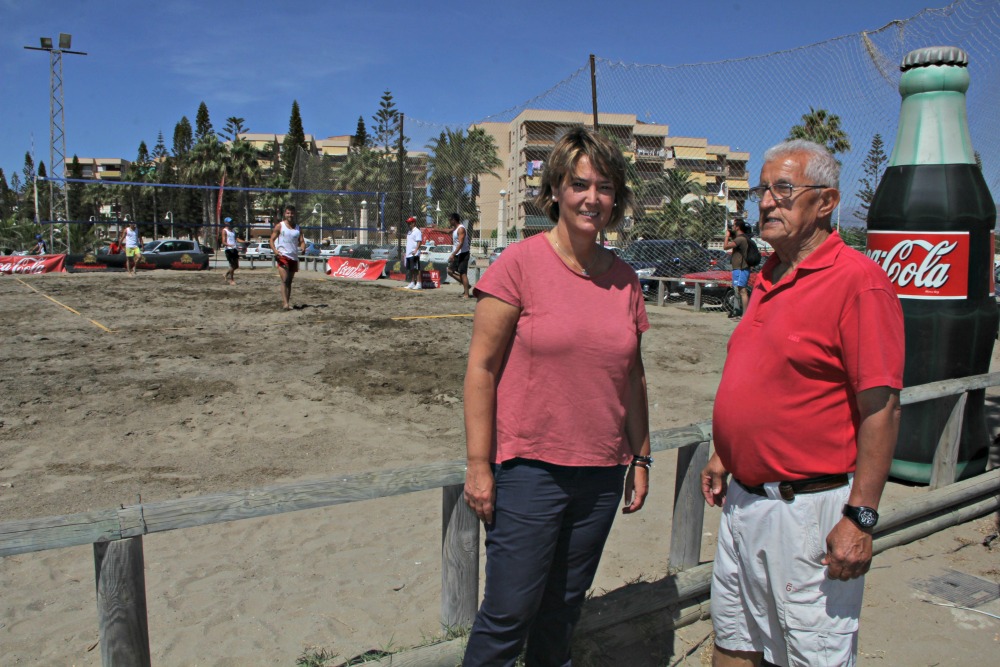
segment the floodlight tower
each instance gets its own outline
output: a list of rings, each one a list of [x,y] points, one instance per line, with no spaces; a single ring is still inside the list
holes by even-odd
[[[63,179],[67,178],[65,157],[66,149],[64,115],[64,104],[62,58],[63,53],[87,56],[86,52],[71,51],[71,34],[60,33],[59,37],[58,48],[54,47],[52,37],[40,37],[40,47],[23,47],[29,50],[47,51],[50,56],[50,156],[49,173],[53,176],[61,174]],[[67,191],[68,185],[64,180],[62,189],[56,189],[51,177],[49,181],[50,197],[50,206],[49,217],[50,221],[56,219],[57,215],[63,215],[67,223],[66,235],[67,252],[70,252],[69,215]]]

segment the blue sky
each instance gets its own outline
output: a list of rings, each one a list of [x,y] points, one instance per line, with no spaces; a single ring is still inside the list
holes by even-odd
[[[676,65],[750,56],[806,45],[914,16],[926,7],[946,7],[948,0],[841,0],[837,2],[789,2],[785,0],[674,2],[662,0],[613,3],[603,0],[511,0],[495,3],[446,0],[404,3],[387,0],[269,2],[222,0],[120,1],[0,0],[0,101],[0,166],[7,177],[20,172],[34,136],[36,161],[49,162],[49,55],[22,47],[38,45],[38,37],[72,33],[72,48],[89,54],[63,56],[67,155],[134,159],[140,140],[152,148],[161,130],[169,149],[175,124],[185,115],[193,123],[199,102],[207,103],[215,130],[221,130],[228,116],[242,117],[251,131],[285,133],[293,99],[299,102],[306,132],[320,137],[353,133],[360,115],[369,123],[384,90],[392,90],[397,107],[409,120],[464,125],[518,105],[542,93],[586,64],[589,53],[614,61]]]

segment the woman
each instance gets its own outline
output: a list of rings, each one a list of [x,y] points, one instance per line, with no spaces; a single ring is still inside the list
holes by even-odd
[[[284,311],[291,310],[290,299],[293,278],[298,269],[298,255],[305,252],[305,240],[296,222],[296,207],[288,203],[284,208],[282,220],[275,225],[270,238],[270,245],[275,255],[278,272],[282,282],[281,293]]]
[[[513,665],[526,641],[526,666],[569,664],[571,637],[625,487],[625,514],[640,510],[647,494],[650,447],[644,371],[640,351],[641,333],[649,328],[637,275],[628,265],[595,242],[600,231],[621,221],[632,196],[624,181],[625,163],[619,148],[600,135],[583,127],[569,131],[556,145],[547,163],[539,205],[556,224],[552,230],[509,246],[474,288],[477,303],[465,385],[467,448],[466,502],[486,524],[486,589],[470,637],[463,665]]]

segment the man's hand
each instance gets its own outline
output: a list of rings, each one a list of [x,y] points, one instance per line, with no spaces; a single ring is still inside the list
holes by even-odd
[[[488,524],[493,522],[493,513],[495,502],[495,483],[491,466],[484,462],[469,462],[467,466],[464,494],[465,501],[476,514],[478,518]]]
[[[871,534],[863,530],[848,518],[843,517],[834,527],[826,538],[827,546],[827,553],[821,562],[828,567],[828,578],[838,580],[845,581],[859,577],[868,572],[872,558],[872,545],[873,539]]]
[[[717,454],[713,454],[708,463],[701,473],[701,483],[703,495],[710,506],[721,506],[725,499],[727,488],[727,478],[728,473]]]
[[[648,493],[649,471],[647,468],[640,466],[630,466],[626,476],[624,492],[624,502],[629,504],[622,508],[622,514],[628,514],[639,511],[643,506]]]

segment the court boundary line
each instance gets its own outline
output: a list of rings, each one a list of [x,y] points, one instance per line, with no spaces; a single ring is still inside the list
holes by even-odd
[[[88,318],[78,311],[41,291],[19,278],[15,276],[15,280],[24,286],[30,289],[36,293],[78,316],[88,320],[91,324],[107,333],[116,333],[116,330],[111,329],[93,319]]]

